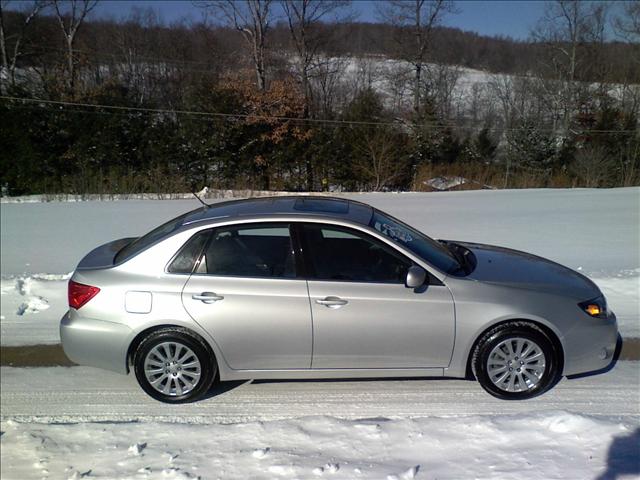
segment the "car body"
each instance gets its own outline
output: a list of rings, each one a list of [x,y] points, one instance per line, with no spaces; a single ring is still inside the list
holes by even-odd
[[[558,377],[600,370],[610,365],[618,338],[617,321],[596,285],[581,274],[538,256],[505,248],[464,242],[436,241],[396,219],[364,203],[338,198],[307,196],[283,196],[230,201],[200,208],[181,216],[138,239],[121,239],[98,247],[81,260],[70,281],[70,309],[61,321],[60,333],[65,353],[74,362],[127,374],[132,367],[146,392],[162,401],[178,402],[198,399],[214,380],[376,377],[476,377],[491,395],[509,399],[529,398],[551,387]],[[177,382],[182,364],[197,364],[185,383]],[[523,362],[526,349],[532,359],[529,371]],[[177,361],[189,353],[189,362]]]

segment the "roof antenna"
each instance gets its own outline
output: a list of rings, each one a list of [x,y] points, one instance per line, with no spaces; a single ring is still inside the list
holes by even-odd
[[[210,207],[210,205],[204,202],[198,194],[194,192],[192,192],[192,193],[199,202],[203,205],[205,209],[209,209]],[[198,192],[201,193],[203,192]],[[206,194],[206,191],[205,192]]]

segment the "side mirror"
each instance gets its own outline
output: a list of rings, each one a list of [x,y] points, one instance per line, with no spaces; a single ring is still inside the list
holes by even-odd
[[[414,265],[409,268],[407,274],[405,283],[407,288],[418,288],[424,285],[427,278],[427,272],[422,268],[418,266]]]

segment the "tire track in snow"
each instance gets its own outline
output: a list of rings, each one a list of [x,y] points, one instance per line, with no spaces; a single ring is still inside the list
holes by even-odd
[[[11,418],[26,421],[80,422],[85,421],[160,421],[184,423],[231,423],[282,419],[321,415],[350,419],[358,418],[481,415],[493,415],[562,410],[580,414],[628,417],[640,417],[640,380],[635,362],[619,362],[613,370],[605,374],[570,380],[563,379],[554,389],[538,398],[521,402],[508,402],[495,399],[484,392],[475,381],[439,379],[324,381],[281,381],[225,382],[216,387],[206,399],[192,404],[170,405],[160,403],[143,394],[132,376],[123,376],[86,367],[24,368],[1,367],[0,397],[3,419]]]

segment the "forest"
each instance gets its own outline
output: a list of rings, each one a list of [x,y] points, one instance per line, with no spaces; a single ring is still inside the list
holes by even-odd
[[[117,20],[93,15],[99,0],[0,1],[0,188],[2,196],[33,194],[119,194],[199,191],[203,188],[302,191],[431,191],[434,178],[465,178],[465,188],[610,187],[640,185],[640,2],[587,2],[560,0],[547,2],[527,40],[485,36],[444,25],[459,12],[455,2],[444,0],[391,0],[378,3],[376,23],[360,22],[348,0],[224,0],[195,2],[201,18],[166,23],[151,6],[133,10]]]

